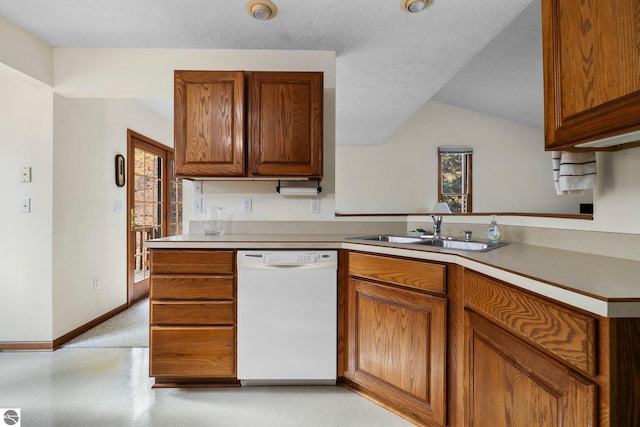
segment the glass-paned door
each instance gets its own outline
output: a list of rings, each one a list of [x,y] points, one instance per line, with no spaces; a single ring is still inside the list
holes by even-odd
[[[149,251],[144,246],[145,242],[152,239],[163,237],[163,178],[164,160],[162,156],[138,147],[134,147],[134,206],[131,211],[131,219],[133,231],[135,235],[134,270],[134,281],[137,283],[149,277]]]
[[[128,206],[129,210],[128,239],[128,300],[129,304],[148,295],[150,268],[150,252],[144,245],[149,240],[168,236],[180,227],[181,233],[182,209],[182,188],[172,178],[172,150],[165,146],[132,131],[128,131]]]

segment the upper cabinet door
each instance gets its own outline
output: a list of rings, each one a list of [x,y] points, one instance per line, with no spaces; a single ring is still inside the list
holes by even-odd
[[[174,104],[175,117],[174,126],[176,177],[207,177],[246,176],[244,142],[244,74],[241,70],[237,72],[199,71],[175,71],[174,82],[175,95]]]
[[[249,76],[249,114],[250,118],[249,139],[250,176],[301,177],[321,178],[323,171],[322,145],[323,135],[323,72],[251,72]]]
[[[580,143],[628,133],[640,130],[640,0],[628,0],[602,1],[598,0],[542,0],[543,47],[545,98],[545,148],[549,150],[570,148]]]

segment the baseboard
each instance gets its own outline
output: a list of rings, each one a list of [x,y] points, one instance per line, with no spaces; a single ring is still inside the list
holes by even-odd
[[[48,341],[39,342],[23,341],[18,342],[0,342],[0,352],[7,352],[32,351],[53,351],[53,343]]]
[[[53,350],[55,350],[59,348],[68,342],[98,325],[103,322],[111,318],[127,309],[128,305],[126,303],[122,305],[83,325],[54,340],[52,344]]]
[[[66,343],[103,322],[115,316],[128,308],[128,304],[124,304],[116,308],[85,324],[52,341],[32,342],[30,341],[0,342],[0,351],[16,351],[55,351]]]

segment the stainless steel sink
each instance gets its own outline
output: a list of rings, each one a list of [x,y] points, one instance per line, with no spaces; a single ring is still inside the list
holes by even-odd
[[[506,243],[495,244],[491,244],[486,242],[472,241],[440,239],[426,239],[420,242],[422,244],[436,247],[440,247],[448,249],[464,250],[475,251],[486,251],[494,249],[498,247],[506,245]]]
[[[392,235],[375,235],[371,236],[356,237],[351,239],[358,240],[363,240],[403,244],[417,244],[447,249],[474,251],[479,251],[483,252],[495,249],[499,247],[507,245],[508,243],[491,244],[487,242],[479,241],[469,241],[450,238],[435,238],[429,235],[424,235],[420,237]]]
[[[359,240],[370,240],[383,242],[396,243],[415,243],[420,242],[423,240],[418,237],[407,236],[387,235],[378,235],[374,236],[369,236],[359,237],[353,238]]]

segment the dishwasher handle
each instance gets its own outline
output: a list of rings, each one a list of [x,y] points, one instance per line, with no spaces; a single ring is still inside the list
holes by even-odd
[[[238,271],[257,270],[290,270],[307,269],[330,268],[332,267],[337,269],[337,262],[333,260],[329,261],[310,263],[296,264],[292,263],[288,264],[284,263],[280,264],[276,263],[268,264],[270,263],[248,262],[238,263]]]

